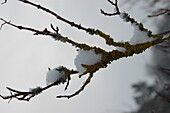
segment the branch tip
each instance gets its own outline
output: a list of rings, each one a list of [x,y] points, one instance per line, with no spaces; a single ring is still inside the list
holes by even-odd
[[[4,4],[7,3],[7,0],[5,0],[5,1],[0,4],[2,5]]]
[[[69,99],[76,96],[82,92],[87,85],[89,83],[90,83],[91,80],[93,76],[93,73],[90,73],[88,77],[80,89],[73,93],[74,94],[68,95],[60,95],[55,97],[58,98],[65,98]]]
[[[55,31],[58,35],[59,31],[59,27],[58,29],[57,25],[55,29],[54,27],[51,23],[50,25],[53,31]]]

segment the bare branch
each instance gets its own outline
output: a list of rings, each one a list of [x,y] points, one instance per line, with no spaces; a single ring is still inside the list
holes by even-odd
[[[5,20],[2,18],[0,18],[0,20],[2,20],[4,22],[1,26],[0,28],[2,29],[2,27],[6,24],[7,24],[19,29],[20,30],[25,30],[29,31],[34,32],[34,35],[45,35],[52,36],[52,37],[56,34],[54,33],[53,33],[47,30],[47,29],[46,27],[43,31],[37,30],[33,28],[25,27],[17,25],[14,24],[9,21],[9,22]]]
[[[5,1],[0,4],[2,5],[4,4],[7,3],[7,0],[5,0]]]
[[[88,28],[86,28],[82,26],[79,24],[75,24],[75,23],[68,20],[64,18],[52,11],[47,8],[44,7],[40,5],[34,3],[27,0],[18,0],[22,2],[33,6],[46,12],[56,17],[57,19],[62,21],[70,25],[71,26],[72,26],[85,31],[88,32]]]
[[[157,95],[163,98],[163,100],[169,103],[170,103],[170,97],[167,96],[159,92],[156,92]]]
[[[90,35],[94,35],[94,34],[99,36],[106,40],[106,44],[110,45],[114,45],[114,43],[113,38],[106,34],[100,30],[91,28],[87,28],[81,25],[82,24],[77,24],[73,22],[62,17],[54,12],[50,10],[49,9],[37,4],[31,2],[27,0],[18,0],[22,2],[33,6],[52,15],[58,19],[59,20],[65,22],[65,23],[71,25],[69,26],[74,27],[80,30],[82,30],[90,34]],[[117,4],[117,2],[115,3],[116,5],[116,9],[119,11]]]
[[[51,24],[50,24],[52,29],[54,30],[52,31],[56,31],[54,32],[59,33],[59,28],[57,26],[55,30],[54,26]]]
[[[10,21],[8,22],[3,22],[5,23],[1,24],[0,29],[1,30],[4,25],[8,23],[10,23]],[[4,21],[1,17],[0,20]]]
[[[160,36],[168,34],[170,34],[170,30],[157,34],[154,35]]]
[[[120,15],[120,13],[118,5],[118,0],[115,0],[115,2],[114,4],[111,0],[107,0],[109,3],[115,7],[116,12],[112,13],[108,13],[104,11],[101,9],[100,8],[101,13],[105,15],[105,16],[109,16]]]
[[[60,95],[56,97],[59,98],[68,98],[69,99],[77,95],[84,90],[84,89],[88,83],[90,83],[91,80],[93,76],[93,73],[90,73],[84,84],[83,84],[81,88],[74,93],[70,95]]]
[[[156,14],[150,15],[147,16],[149,17],[155,17],[163,15],[169,12],[170,12],[170,9],[158,9],[160,10],[156,11]]]

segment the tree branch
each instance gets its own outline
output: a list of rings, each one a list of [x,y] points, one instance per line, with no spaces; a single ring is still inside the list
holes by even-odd
[[[74,27],[80,30],[82,30],[86,32],[91,35],[95,35],[94,34],[99,36],[103,38],[104,40],[105,38],[106,44],[110,45],[114,45],[114,43],[113,38],[106,34],[100,30],[99,29],[87,28],[81,25],[82,24],[77,24],[71,21],[64,18],[52,11],[40,5],[33,3],[28,0],[18,0],[24,3],[28,4],[42,10],[43,11],[44,11],[52,15],[58,19],[58,20],[62,21],[67,24],[68,24],[72,27]],[[118,6],[116,6],[118,10],[119,10],[118,7]],[[117,5],[117,1],[116,4]]]
[[[156,92],[157,95],[163,98],[163,100],[167,101],[166,102],[170,103],[170,97],[167,96],[159,92]]]
[[[0,4],[2,5],[4,4],[7,3],[7,0],[3,0],[5,1]]]
[[[77,95],[81,92],[83,91],[87,84],[89,84],[93,76],[93,73],[90,73],[84,84],[83,84],[81,88],[74,93],[70,95],[60,95],[56,97],[59,98],[68,98],[68,99]]]
[[[55,82],[47,86],[43,87],[39,87],[39,86],[35,88],[31,88],[30,91],[25,92],[23,91],[16,90],[12,88],[8,87],[6,87],[10,93],[10,95],[8,96],[4,96],[0,95],[1,98],[5,100],[9,99],[9,103],[13,98],[19,99],[17,100],[28,101],[35,96],[48,89],[52,87],[57,85],[58,83],[59,85],[58,81]],[[78,72],[73,70],[71,72],[70,70],[69,76],[73,74],[77,74]],[[68,87],[68,84],[65,86]]]
[[[105,16],[109,16],[120,15],[120,13],[118,5],[118,0],[115,0],[115,2],[114,4],[111,0],[107,0],[109,3],[115,7],[116,12],[112,13],[108,13],[104,11],[101,9],[100,8],[101,13],[105,15]]]
[[[61,95],[56,97],[59,98],[68,98],[68,99],[77,95],[81,92],[83,91],[86,86],[91,80],[93,76],[93,74],[101,68],[106,68],[108,64],[118,59],[131,56],[135,54],[139,54],[146,50],[146,49],[151,47],[157,44],[159,44],[165,41],[166,40],[170,40],[170,36],[169,35],[165,37],[164,36],[164,35],[169,33],[169,30],[168,32],[157,35],[153,35],[152,32],[145,28],[144,28],[142,23],[138,23],[135,19],[131,18],[127,13],[120,13],[118,6],[118,0],[115,0],[115,3],[110,0],[106,0],[115,7],[116,11],[115,13],[107,13],[102,10],[101,9],[101,13],[107,16],[119,15],[122,14],[125,21],[134,24],[138,27],[141,32],[146,32],[148,35],[148,37],[156,37],[155,40],[142,43],[134,45],[132,45],[128,42],[121,42],[123,43],[118,42],[114,42],[113,38],[101,31],[97,29],[87,28],[79,24],[77,24],[66,19],[60,16],[54,12],[40,5],[33,3],[28,0],[18,0],[24,3],[28,4],[44,11],[52,15],[58,19],[69,25],[78,29],[81,30],[85,31],[91,35],[97,35],[105,39],[107,45],[122,47],[126,49],[126,50],[127,51],[123,52],[116,50],[112,50],[108,52],[100,48],[94,46],[94,47],[88,46],[90,45],[78,43],[72,40],[67,37],[62,36],[59,32],[59,28],[58,27],[54,28],[54,27],[51,23],[51,28],[54,32],[50,31],[46,28],[43,30],[39,30],[29,27],[20,26],[7,21],[2,18],[0,18],[0,20],[4,22],[5,23],[1,24],[0,29],[6,24],[11,26],[20,30],[24,30],[33,32],[35,36],[36,35],[46,35],[51,37],[64,43],[66,42],[70,44],[75,47],[77,47],[80,49],[86,50],[90,50],[94,49],[96,53],[101,54],[102,54],[102,60],[99,62],[93,65],[86,65],[82,64],[82,67],[86,68],[86,71],[82,74],[78,76],[81,77],[82,75],[89,74],[89,75],[84,84],[74,93],[70,95]],[[0,95],[1,98],[6,99],[10,99],[15,98],[19,100],[29,101],[30,99],[44,91],[58,84],[57,80],[56,82],[53,83],[45,87],[40,87],[34,88],[27,92],[20,91],[7,87],[7,89],[10,93],[10,95],[8,96],[4,96]],[[69,84],[70,79],[70,75],[78,73],[77,71],[72,71],[68,74],[67,83],[65,89],[66,90]]]
[[[2,29],[2,27],[6,24],[7,24],[19,29],[20,30],[25,30],[29,31],[34,32],[34,35],[46,35],[54,37],[55,35],[55,33],[53,33],[47,30],[47,28],[46,28],[42,31],[34,29],[35,28],[25,27],[17,25],[14,24],[9,21],[9,22],[5,20],[2,18],[0,18],[0,20],[4,22],[1,26],[0,29]]]
[[[164,8],[160,9],[157,11],[156,10],[156,14],[148,15],[148,17],[155,17],[163,15],[169,12],[170,12],[170,9],[162,9]]]

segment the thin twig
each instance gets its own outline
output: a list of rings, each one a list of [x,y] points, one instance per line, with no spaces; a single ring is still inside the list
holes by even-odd
[[[0,18],[0,20],[1,20],[5,23],[2,24],[0,28],[2,28],[2,25],[3,27],[6,23],[7,24],[19,29],[20,30],[25,30],[29,31],[34,32],[34,35],[40,35],[38,34],[42,35],[45,35],[52,36],[53,38],[54,34],[54,33],[47,30],[47,29],[46,27],[43,31],[37,30],[33,28],[20,26],[12,23],[9,21],[9,22],[5,20],[2,18]]]
[[[7,3],[7,0],[5,0],[5,1],[0,4],[2,5],[4,4]]]
[[[93,73],[90,73],[84,84],[83,84],[81,88],[74,93],[70,95],[60,95],[56,97],[59,98],[68,98],[69,99],[77,95],[84,90],[84,89],[88,83],[90,83],[91,80],[93,76]]]
[[[154,35],[160,36],[168,34],[170,34],[170,30],[157,34]]]
[[[163,15],[169,12],[170,12],[170,9],[160,9],[161,12],[159,14],[157,10],[157,14],[149,15],[147,16],[150,17],[155,17]]]
[[[8,22],[1,18],[0,17],[0,21],[1,19],[4,23],[1,24],[0,29],[1,31],[2,29],[2,27],[6,24],[10,23],[10,21]]]
[[[7,88],[10,93],[10,95],[8,96],[4,96],[0,95],[1,98],[5,100],[8,99],[9,99],[9,103],[13,98],[19,99],[17,100],[28,101],[35,96],[48,89],[54,86],[56,86],[57,83],[58,85],[58,81],[55,82],[49,85],[42,88],[40,87],[34,88],[34,89],[30,91],[25,91],[27,92],[23,91],[15,90],[15,89],[8,87]],[[73,70],[68,74],[72,75],[70,74],[75,74],[79,72]]]
[[[114,4],[111,0],[107,0],[110,4],[114,6],[116,10],[116,12],[112,13],[108,13],[101,9],[100,8],[101,13],[105,15],[105,16],[109,16],[120,15],[120,13],[118,5],[118,2],[119,1],[115,0],[115,2]]]
[[[57,19],[62,21],[72,26],[82,30],[88,31],[88,28],[86,28],[82,26],[79,24],[75,24],[75,23],[68,20],[64,18],[52,11],[40,5],[34,3],[27,0],[18,0],[20,1],[27,4],[31,5],[38,8],[38,9],[42,9],[41,10],[46,12],[56,17]]]
[[[165,95],[159,92],[156,92],[156,94],[164,99],[165,101],[170,102],[170,97],[168,97]]]

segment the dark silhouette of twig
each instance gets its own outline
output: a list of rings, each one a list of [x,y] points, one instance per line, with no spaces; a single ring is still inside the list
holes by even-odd
[[[26,92],[13,89],[14,88],[7,87],[5,87],[9,90],[10,94],[9,96],[4,96],[0,95],[1,98],[5,100],[9,99],[9,103],[13,98],[19,99],[17,100],[28,101],[35,96],[48,89],[52,87],[57,85],[58,83],[59,85],[58,81],[55,82],[47,86],[43,87],[39,87],[33,88],[29,91],[26,91]],[[78,72],[73,70],[68,74],[72,75],[73,74],[77,74]]]
[[[156,92],[157,95],[163,98],[163,100],[164,100],[169,103],[170,101],[170,97],[167,96],[159,92]]]
[[[5,1],[0,4],[2,5],[4,4],[7,3],[7,0],[5,0]]]
[[[163,15],[168,13],[169,11],[170,13],[170,9],[160,9],[155,13],[157,14],[148,15],[148,17],[155,17]]]
[[[100,8],[101,13],[105,15],[105,16],[109,16],[120,15],[120,13],[118,5],[118,1],[116,0],[115,1],[115,2],[114,4],[111,0],[107,0],[109,3],[115,7],[116,12],[112,13],[108,13],[101,9]]]
[[[9,21],[9,22],[5,20],[2,18],[0,18],[0,20],[1,20],[5,23],[2,24],[0,28],[2,29],[2,27],[6,24],[7,24],[19,29],[20,30],[25,30],[29,31],[34,32],[34,35],[44,35],[55,36],[55,33],[51,32],[49,30],[48,31],[46,27],[43,31],[42,29],[42,31],[34,29],[35,28],[25,27],[17,25],[14,24]]]
[[[81,88],[74,93],[70,95],[60,95],[56,97],[59,98],[68,98],[68,99],[77,95],[84,90],[84,89],[88,83],[90,83],[91,80],[93,76],[93,73],[90,73],[84,84],[83,84]]]

